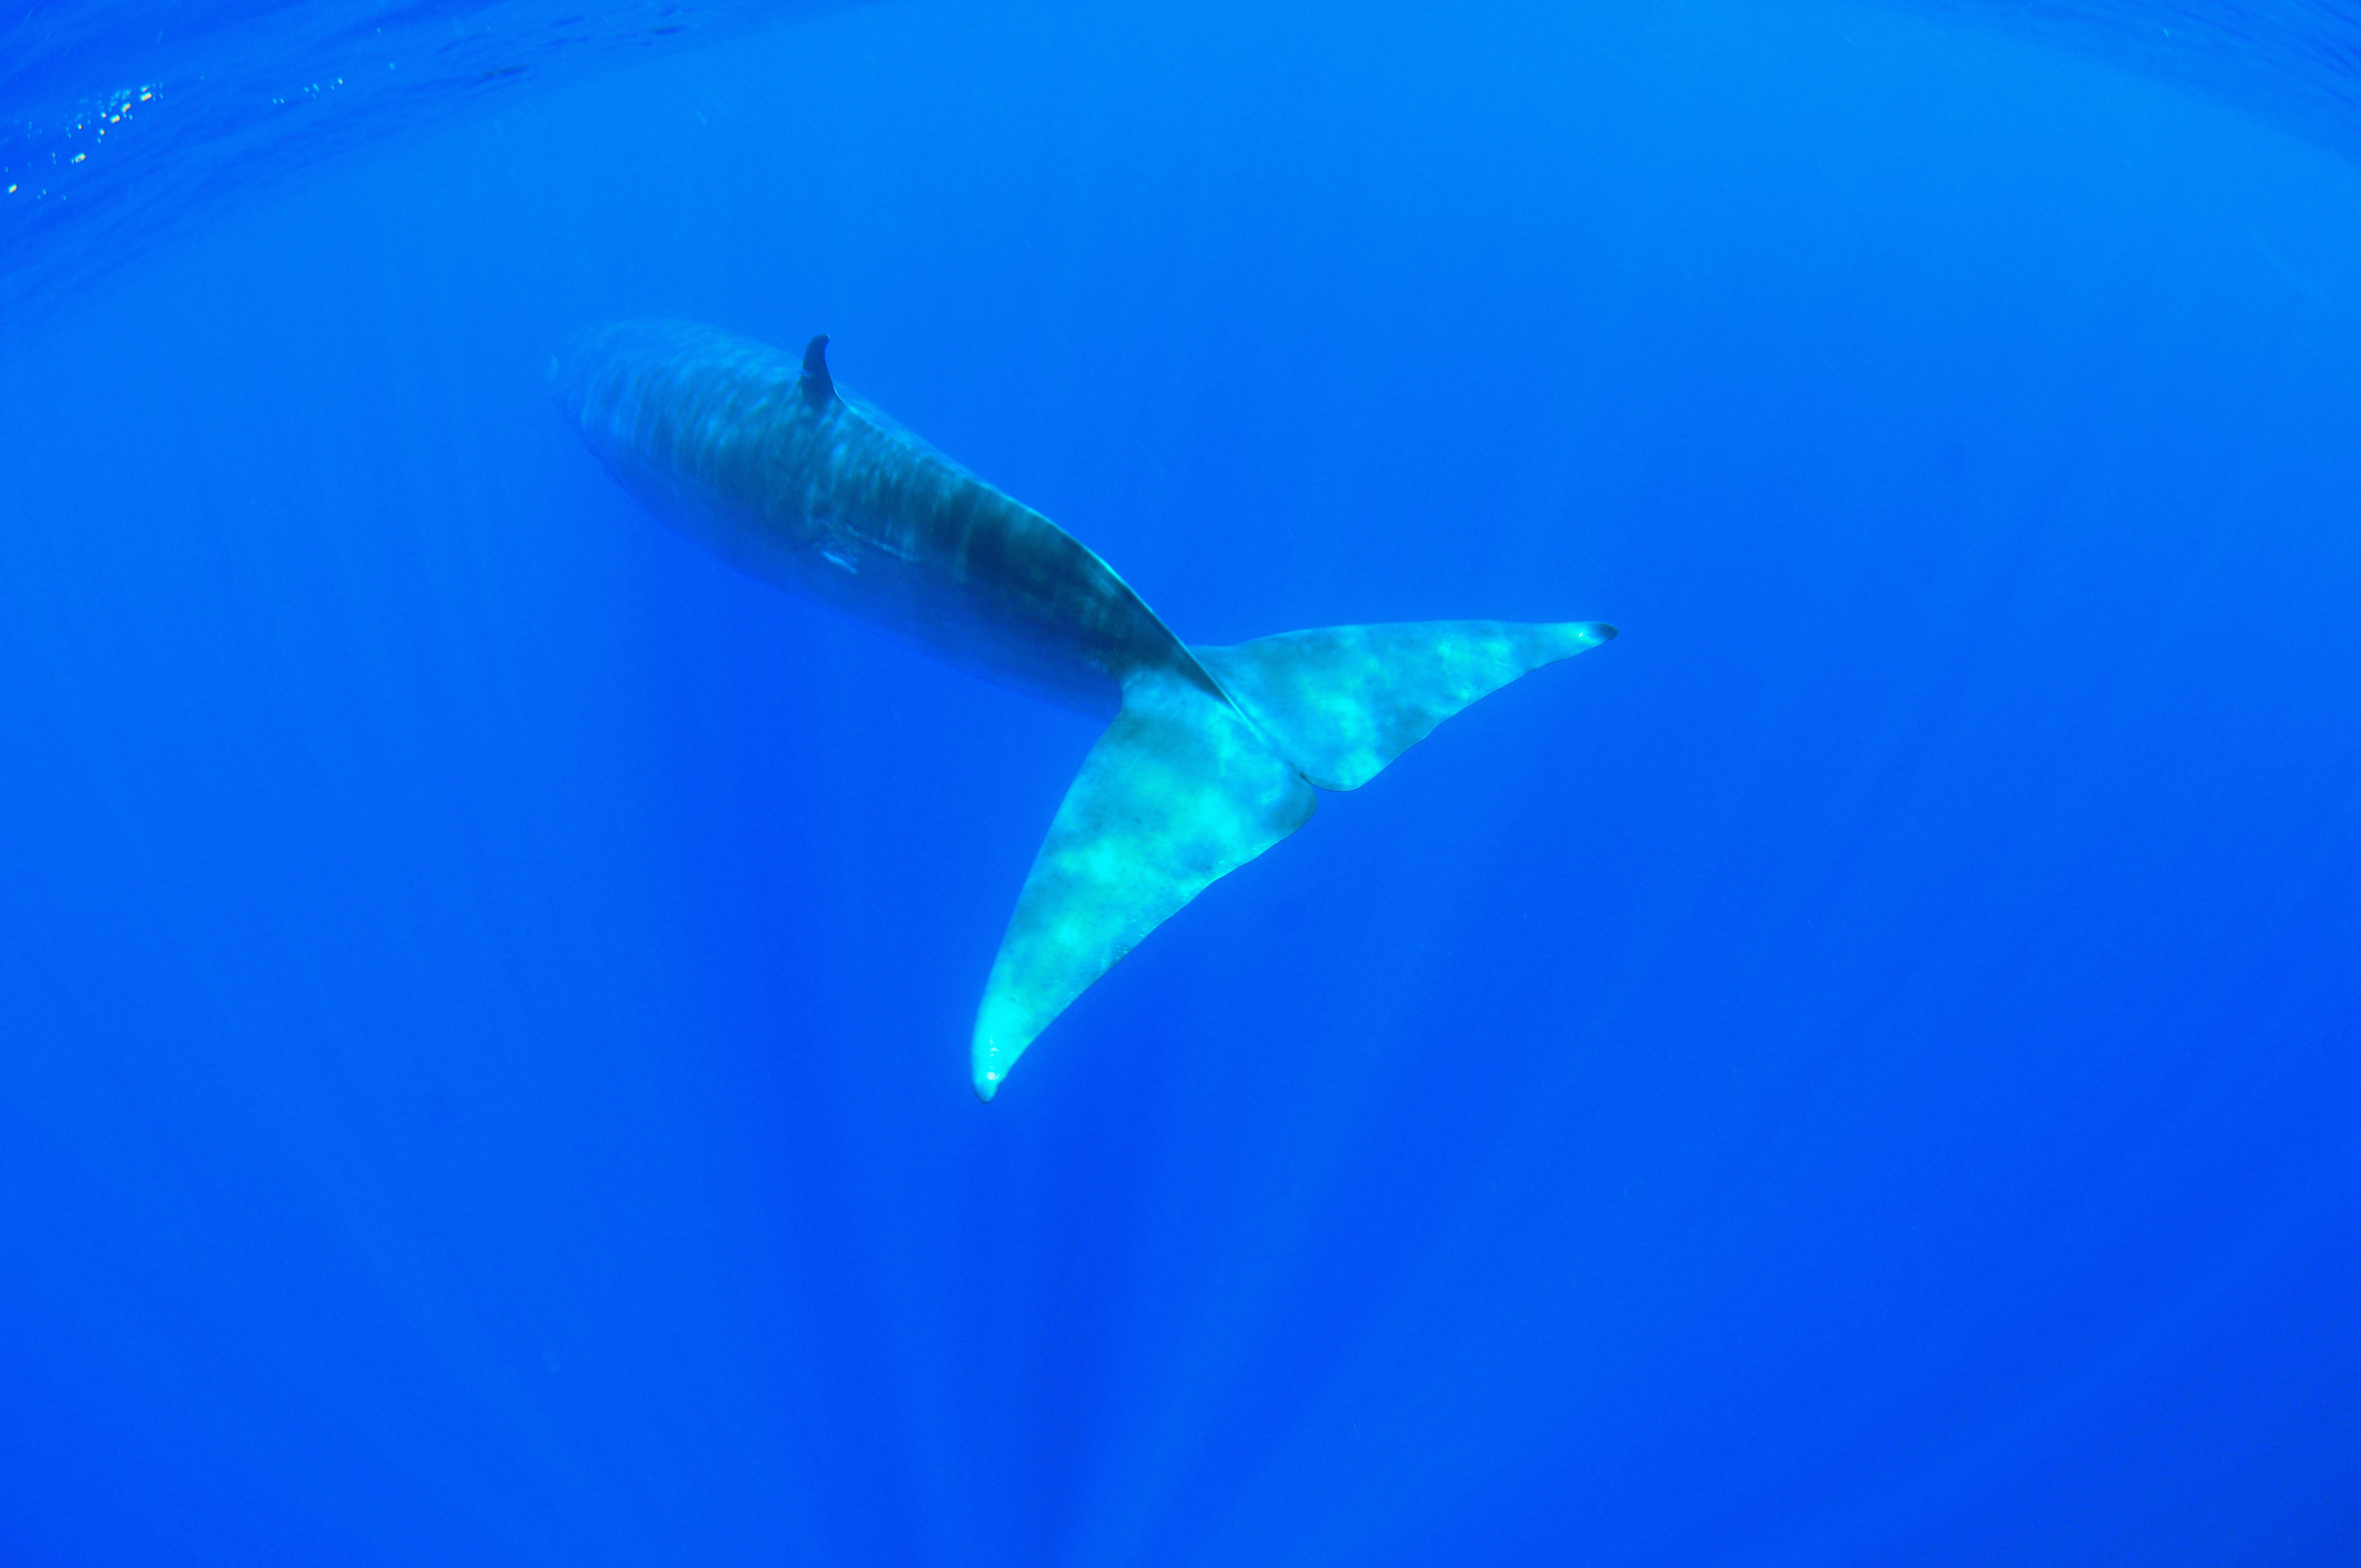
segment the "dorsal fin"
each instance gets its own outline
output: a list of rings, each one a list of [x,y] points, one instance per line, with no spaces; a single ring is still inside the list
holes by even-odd
[[[832,378],[826,363],[825,350],[829,340],[826,334],[814,336],[809,342],[803,356],[800,387],[806,400],[815,407],[824,407],[836,397]]]

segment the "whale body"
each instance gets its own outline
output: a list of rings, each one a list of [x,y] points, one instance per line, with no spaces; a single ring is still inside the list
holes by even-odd
[[[592,450],[620,482],[667,521],[751,574],[902,632],[954,664],[1110,722],[1063,800],[1025,883],[986,985],[970,1048],[973,1088],[989,1102],[1016,1058],[1074,998],[1204,887],[1287,837],[1313,814],[1319,791],[1356,788],[1453,713],[1531,670],[1601,644],[1617,633],[1605,623],[1424,622],[1315,629],[1222,648],[1185,645],[1104,561],[1047,518],[994,488],[833,382],[821,335],[799,357],[693,323],[635,321],[585,334],[552,367],[552,389]]]

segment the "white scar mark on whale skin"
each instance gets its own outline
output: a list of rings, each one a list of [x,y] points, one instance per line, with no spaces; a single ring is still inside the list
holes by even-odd
[[[995,489],[835,384],[821,335],[799,357],[688,323],[622,323],[588,334],[552,367],[552,390],[610,473],[667,521],[751,574],[899,631],[957,665],[1110,721],[1060,805],[1017,900],[978,1010],[969,1054],[974,1091],[989,1102],[1031,1043],[1078,995],[1202,890],[1296,830],[1315,812],[1319,791],[1356,789],[1454,713],[1532,670],[1605,643],[1617,630],[1600,622],[1454,621],[1318,628],[1220,648],[1186,646],[1104,562],[1048,519]]]

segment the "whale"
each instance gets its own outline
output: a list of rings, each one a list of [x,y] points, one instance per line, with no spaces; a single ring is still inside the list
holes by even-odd
[[[971,1083],[990,1102],[1017,1060],[1068,1005],[1206,887],[1291,835],[1313,815],[1321,793],[1357,789],[1453,714],[1531,671],[1607,643],[1618,631],[1604,622],[1431,621],[1302,629],[1224,647],[1185,644],[1104,560],[1047,517],[995,488],[835,382],[823,334],[796,355],[695,323],[634,320],[585,332],[551,361],[550,387],[562,411],[613,478],[663,521],[755,577],[896,631],[956,666],[1107,722],[1056,812],[1020,892],[983,989],[970,1043]]]

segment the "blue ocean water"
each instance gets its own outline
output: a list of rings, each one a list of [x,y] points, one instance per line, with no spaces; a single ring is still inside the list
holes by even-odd
[[[1910,10],[1803,0],[1610,0],[1595,5],[891,5],[828,8],[40,6],[0,36],[0,1563],[14,1564],[2338,1564],[2361,1544],[2361,174],[2334,11]],[[1104,554],[1186,639],[1217,644],[1305,625],[1467,616],[1612,620],[1618,641],[1489,697],[1170,921],[1053,1026],[988,1108],[966,1086],[966,1031],[1016,890],[1094,728],[734,574],[637,510],[552,410],[544,367],[581,326],[680,315],[792,347],[825,330],[839,378]],[[423,86],[357,85],[388,54]]]

